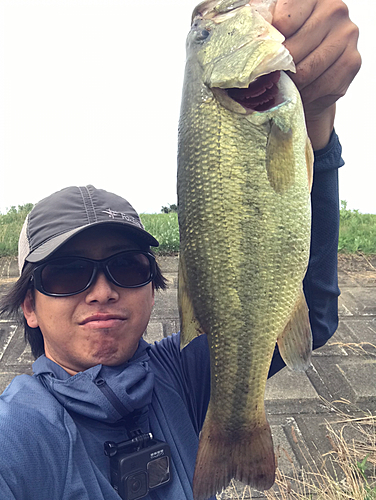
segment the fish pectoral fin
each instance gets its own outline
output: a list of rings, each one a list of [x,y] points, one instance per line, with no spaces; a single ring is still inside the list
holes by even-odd
[[[297,371],[305,371],[311,364],[312,342],[312,336],[309,318],[309,313],[305,298],[303,291],[301,293],[297,301],[293,312],[284,330],[277,340],[278,347],[281,355],[287,366],[291,369]]]
[[[205,333],[202,328],[198,320],[196,319],[192,302],[189,296],[188,290],[186,285],[187,281],[186,267],[185,265],[184,258],[181,254],[179,257],[178,292],[178,300],[180,320],[181,350],[196,337]]]
[[[271,186],[277,194],[283,194],[295,183],[295,166],[293,144],[293,140],[292,139],[293,133],[291,128],[282,128],[273,120],[267,142],[266,153],[266,167],[268,179]]]

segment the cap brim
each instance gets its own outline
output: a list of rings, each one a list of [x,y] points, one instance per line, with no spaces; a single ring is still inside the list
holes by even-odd
[[[131,234],[135,239],[146,243],[150,246],[158,247],[159,243],[151,234],[144,230],[126,222],[120,221],[100,221],[100,222],[89,224],[61,234],[50,240],[49,240],[33,251],[26,257],[26,261],[33,263],[41,261],[52,255],[56,251],[64,244],[76,235],[90,228],[104,225],[108,226],[110,224],[117,228],[122,227],[127,232]]]

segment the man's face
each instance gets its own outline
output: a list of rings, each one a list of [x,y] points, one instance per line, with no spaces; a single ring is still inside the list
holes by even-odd
[[[136,351],[140,339],[146,329],[154,303],[154,293],[152,282],[140,288],[122,288],[111,283],[101,271],[91,286],[83,292],[69,297],[49,297],[35,290],[34,299],[30,291],[23,304],[23,311],[28,324],[32,328],[39,327],[43,335],[46,356],[64,368],[68,373],[73,374],[99,364],[114,366],[129,360]],[[78,235],[64,245],[54,256],[77,256],[100,260],[125,250],[139,249],[137,243],[128,237],[125,232],[103,227],[90,229]]]

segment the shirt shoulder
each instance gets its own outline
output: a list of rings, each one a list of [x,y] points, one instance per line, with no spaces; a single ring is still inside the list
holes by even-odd
[[[23,422],[29,425],[35,424],[36,419],[43,419],[50,420],[52,414],[60,413],[62,415],[64,410],[53,395],[49,392],[37,378],[26,374],[15,377],[0,396],[0,426],[11,417],[16,417],[12,424],[17,425]]]
[[[64,409],[42,384],[34,377],[27,375],[20,375],[15,378],[0,396],[0,433],[2,437],[2,451],[0,455],[0,484],[3,491],[12,491],[16,498],[22,498],[25,491],[37,497],[41,492],[34,489],[34,485],[43,484],[43,499],[54,492],[63,491],[67,465],[67,456],[69,456],[69,443],[68,432],[65,423]],[[4,493],[6,499],[13,497]],[[46,478],[45,470],[50,471]]]

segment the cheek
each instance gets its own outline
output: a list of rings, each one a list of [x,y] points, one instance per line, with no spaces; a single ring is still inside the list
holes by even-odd
[[[154,291],[152,288],[149,290],[142,290],[143,293],[138,296],[134,297],[135,302],[135,306],[137,310],[140,321],[144,322],[147,324],[150,318],[151,313],[154,305]]]
[[[55,298],[42,295],[43,296],[36,296],[35,301],[35,314],[37,321],[42,333],[51,334],[55,332],[62,331],[72,322],[75,308],[75,305],[72,300],[66,300],[69,298]]]

